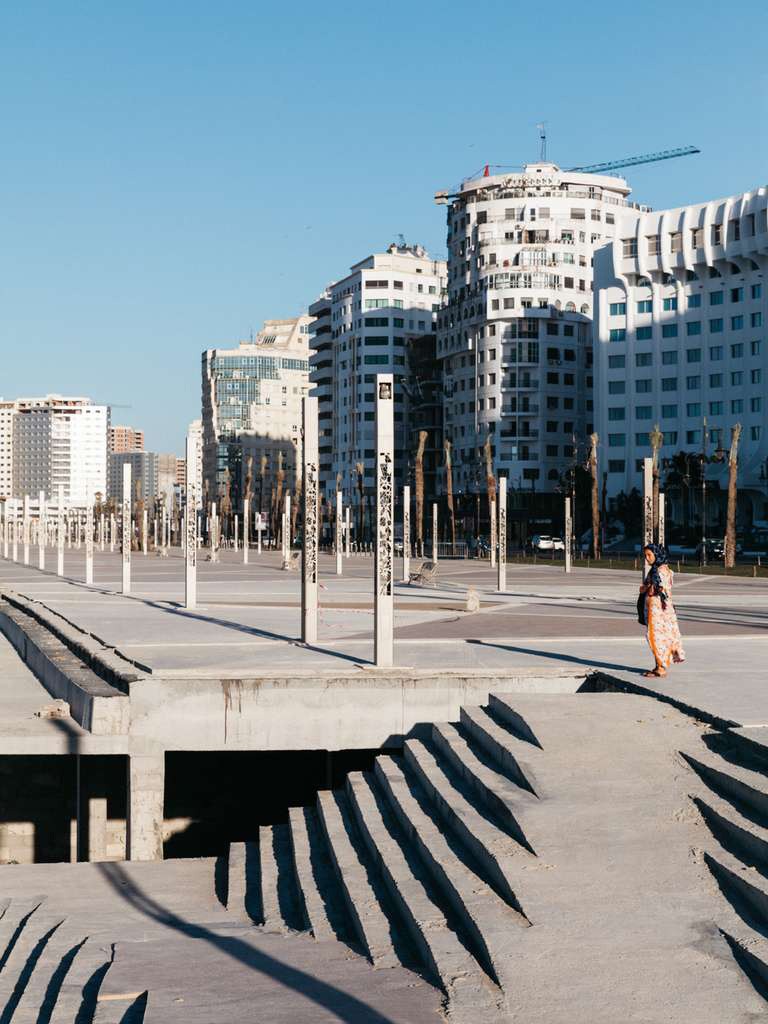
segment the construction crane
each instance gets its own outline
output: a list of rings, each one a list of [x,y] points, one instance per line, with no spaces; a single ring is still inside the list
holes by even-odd
[[[697,154],[701,152],[699,148],[694,146],[686,146],[612,161],[568,168],[568,172],[601,173],[625,167],[633,166]]]

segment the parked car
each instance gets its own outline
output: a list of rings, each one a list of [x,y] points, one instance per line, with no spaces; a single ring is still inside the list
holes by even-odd
[[[532,538],[531,545],[533,550],[538,553],[564,551],[566,547],[562,538],[545,535],[536,535]]]
[[[723,540],[708,540],[706,548],[707,558],[718,560],[723,560],[725,552]],[[739,557],[743,552],[743,548],[741,543],[737,541],[735,548],[736,557]],[[702,543],[697,544],[696,553],[697,557],[701,558],[702,550]]]

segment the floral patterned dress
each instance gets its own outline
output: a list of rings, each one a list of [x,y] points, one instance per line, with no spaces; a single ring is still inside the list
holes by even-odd
[[[679,663],[686,660],[675,611],[671,598],[672,593],[673,573],[668,565],[660,565],[659,571],[667,597],[666,607],[662,607],[662,597],[646,592],[646,606],[647,640],[658,665],[666,669],[672,662]]]

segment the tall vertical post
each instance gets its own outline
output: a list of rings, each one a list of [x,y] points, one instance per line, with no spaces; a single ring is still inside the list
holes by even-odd
[[[283,558],[284,562],[289,562],[291,554],[292,541],[291,534],[291,497],[289,491],[284,497],[283,530],[282,528],[283,550]]]
[[[261,511],[257,515],[257,555],[261,555],[262,551],[262,535],[264,527],[263,517]]]
[[[564,516],[565,520],[564,543],[564,565],[566,573],[570,573],[572,565],[572,536],[573,528],[571,508],[571,500],[570,496],[565,496],[565,511]]]
[[[14,509],[12,534],[11,538],[12,546],[12,560],[17,563],[18,560],[18,536],[19,532],[18,509]]]
[[[243,500],[243,563],[248,565],[249,559],[250,529],[250,499],[246,496]]]
[[[351,526],[350,507],[348,504],[345,510],[345,557],[350,558],[351,542]]]
[[[38,569],[45,570],[45,563],[47,536],[47,516],[45,491],[41,490],[39,493],[38,516]]]
[[[23,559],[24,565],[29,565],[30,553],[30,500],[29,495],[24,495],[23,514]]]
[[[4,559],[8,559],[9,539],[8,505],[7,500],[3,502],[3,555]]]
[[[648,544],[653,543],[653,460],[650,456],[643,459],[643,547]],[[643,578],[646,574],[647,564],[641,551],[643,571]]]
[[[196,474],[188,470],[186,480],[186,514],[185,527],[186,531],[185,548],[185,608],[190,609],[196,608],[197,590],[197,506],[198,496],[196,492]],[[188,435],[186,441],[186,467],[193,467],[196,456],[196,444],[195,439],[192,435]]]
[[[303,434],[302,457],[303,491],[303,537],[302,560],[302,586],[301,590],[302,606],[301,639],[306,644],[315,644],[317,640],[318,594],[318,443],[318,400],[314,397],[303,397],[302,402],[302,420]],[[289,508],[287,494],[285,508]]]
[[[126,461],[123,465],[122,514],[122,594],[130,594],[131,582],[131,553],[132,525],[131,521],[132,509],[131,490],[132,486],[131,479],[131,464]]]
[[[496,498],[490,499],[490,536],[489,540],[490,548],[490,565],[492,569],[496,566],[497,550],[497,513],[496,509],[497,505]]]
[[[665,497],[664,492],[660,492],[658,498],[658,545],[665,546]]]
[[[110,543],[110,552],[114,552],[115,543],[116,535],[116,519],[114,513],[110,513],[109,527]]]
[[[434,562],[438,562],[438,506],[436,502],[433,502],[432,507],[432,559]]]
[[[341,490],[336,490],[336,497],[335,526],[335,539],[336,571],[337,575],[342,575],[342,547],[343,541],[342,537],[343,531],[342,519],[343,515],[342,502],[343,497]]]
[[[81,513],[78,508],[75,512],[75,520],[76,526],[75,530],[76,542],[76,547],[78,550],[81,546],[82,526]]]
[[[99,548],[101,552],[104,552],[106,528],[104,514],[102,510],[99,517]]]
[[[234,525],[233,548],[236,553],[238,550],[239,519],[237,512],[234,516]]]
[[[59,483],[56,498],[56,575],[63,575],[63,539],[65,539],[65,517],[63,517],[63,484]]]
[[[375,624],[374,660],[376,667],[390,668],[394,661],[393,631],[394,627],[394,400],[392,374],[377,374],[376,379],[376,525],[375,548],[375,593],[374,610]],[[433,532],[437,529],[436,504],[433,508]],[[436,540],[432,546],[436,554]]]
[[[148,553],[148,511],[145,507],[142,512],[141,534],[142,546],[142,552],[145,557]]]
[[[410,582],[410,577],[411,532],[410,519],[410,508],[411,504],[410,487],[408,484],[403,487],[403,512],[402,516],[403,528],[403,582]]]
[[[497,570],[497,589],[501,592],[506,591],[507,549],[507,478],[502,476],[499,480],[498,501],[498,547]]]
[[[89,586],[93,584],[93,563],[94,541],[94,525],[93,506],[90,500],[87,505],[86,513],[85,540],[86,573],[85,582]]]

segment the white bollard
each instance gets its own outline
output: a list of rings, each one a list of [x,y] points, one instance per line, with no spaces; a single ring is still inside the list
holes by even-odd
[[[127,461],[123,466],[122,524],[122,594],[129,594],[131,587],[131,551],[132,529],[131,517],[132,511],[131,488],[131,465]]]
[[[376,440],[376,498],[374,626],[374,662],[377,667],[388,668],[394,664],[394,644],[393,639],[394,617],[394,413],[393,374],[376,374],[376,405],[375,418]],[[437,516],[437,506],[433,505],[433,529],[436,530]],[[432,546],[436,554],[436,538]]]
[[[239,519],[238,514],[235,514],[234,519],[234,527],[233,548],[236,553],[238,549]]]
[[[402,516],[403,522],[403,582],[406,583],[410,581],[411,528],[410,525],[410,486],[406,484],[403,488],[403,512]]]
[[[500,477],[499,481],[498,504],[498,531],[497,588],[499,592],[504,592],[506,588],[507,550],[507,477]]]
[[[495,498],[490,501],[490,564],[491,568],[496,567],[497,551],[497,503]]]
[[[350,558],[351,542],[351,532],[350,509],[348,505],[345,510],[345,557]]]
[[[318,398],[305,396],[302,400],[303,445],[302,452],[303,496],[303,521],[301,611],[301,639],[306,644],[315,644],[317,640],[318,596],[318,409]],[[289,496],[286,494],[286,513],[289,509]]]
[[[185,563],[185,608],[190,609],[196,608],[197,600],[197,506],[198,496],[196,492],[196,476],[194,472],[188,471],[186,489],[186,516]],[[186,442],[186,467],[193,467],[196,459],[196,441],[192,435],[188,435]]]
[[[148,512],[146,508],[142,511],[142,552],[145,557],[148,553]]]

